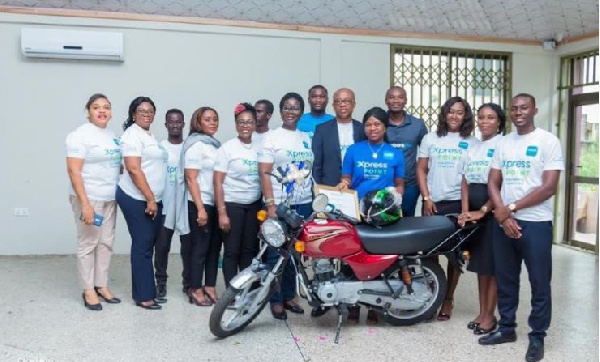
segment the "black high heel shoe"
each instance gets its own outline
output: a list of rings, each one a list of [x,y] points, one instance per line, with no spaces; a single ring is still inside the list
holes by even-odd
[[[467,328],[473,330],[477,327],[478,327],[480,323],[479,322],[471,321],[467,324]]]
[[[88,302],[87,301],[85,297],[85,293],[82,293],[82,297],[84,304],[85,307],[89,310],[99,311],[102,310],[102,305],[99,303],[95,304],[91,304]]]
[[[103,295],[101,293],[99,290],[99,287],[94,287],[94,289],[99,297],[105,301],[107,303],[112,304],[116,304],[121,303],[121,300],[118,298],[113,296],[112,298],[107,298]]]
[[[487,329],[483,328],[480,327],[480,325],[476,326],[473,330],[473,333],[476,335],[485,335],[490,333],[494,331],[497,327],[497,320],[494,320],[494,322],[491,327]]]
[[[153,304],[147,305],[146,305],[141,302],[136,302],[136,306],[138,306],[148,310],[158,310],[162,309],[162,306],[153,301]]]

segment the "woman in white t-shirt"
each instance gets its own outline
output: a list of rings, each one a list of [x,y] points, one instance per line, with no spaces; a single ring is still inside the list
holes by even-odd
[[[276,204],[286,201],[291,194],[290,204],[300,215],[307,217],[311,214],[312,190],[312,182],[308,180],[285,188],[278,180],[269,175],[275,170],[285,170],[292,165],[299,166],[308,160],[311,164],[314,160],[309,135],[298,130],[297,125],[304,109],[304,100],[298,93],[288,93],[282,97],[279,105],[282,121],[282,126],[270,132],[264,139],[258,157],[260,178],[264,201],[270,217],[276,218]],[[287,319],[286,309],[294,313],[301,314],[305,312],[294,300],[296,287],[295,270],[289,262],[284,269],[281,285],[281,292],[276,291],[270,300],[272,316],[277,319]],[[269,248],[267,252],[267,259],[270,265],[275,265],[279,255],[274,248]]]
[[[221,233],[218,227],[217,216],[214,201],[213,174],[217,151],[221,144],[213,137],[219,126],[219,118],[215,109],[208,107],[201,107],[194,112],[190,121],[190,135],[184,145],[183,164],[185,181],[188,192],[188,219],[190,231],[190,235],[186,242],[182,244],[182,258],[187,270],[189,270],[189,282],[188,301],[198,306],[211,306],[216,302],[217,296],[215,288],[218,270],[218,260],[222,242]]]
[[[147,97],[137,97],[131,102],[128,112],[128,117],[123,126],[125,131],[120,139],[125,171],[121,176],[116,193],[116,200],[123,213],[132,241],[131,248],[132,296],[137,305],[145,309],[162,309],[159,304],[167,301],[162,298],[156,298],[156,291],[153,266],[153,252],[155,241],[161,228],[162,196],[166,182],[166,171],[168,156],[166,151],[151,132],[150,127],[154,119],[156,108],[152,100]]]
[[[478,282],[480,309],[479,315],[472,321],[468,323],[467,327],[473,330],[476,335],[488,334],[496,328],[497,321],[494,315],[497,302],[497,287],[494,275],[494,263],[492,246],[493,228],[491,220],[493,207],[488,195],[487,183],[492,158],[499,142],[502,138],[501,133],[505,131],[506,117],[501,107],[494,103],[486,103],[478,108],[477,123],[483,141],[475,144],[468,150],[464,168],[461,189],[462,211],[459,217],[459,225],[463,225],[468,222],[481,222],[481,227],[469,239],[470,262],[467,269],[478,274]]]
[[[71,182],[70,200],[77,228],[78,245],[77,250],[77,264],[80,284],[84,291],[82,296],[85,307],[91,310],[101,310],[102,306],[99,301],[99,297],[108,303],[119,303],[120,299],[116,298],[107,287],[109,269],[115,235],[116,206],[115,197],[121,162],[121,151],[115,134],[106,127],[111,118],[111,104],[104,94],[93,94],[85,105],[88,115],[89,122],[82,125],[68,135],[66,139],[67,163],[68,174]]]
[[[215,204],[218,213],[219,227],[227,234],[224,238],[223,271],[226,287],[237,273],[250,265],[253,257],[258,253],[259,244],[257,236],[259,225],[256,215],[261,208],[261,193],[257,159],[258,153],[258,145],[253,142],[253,134],[256,124],[256,109],[249,103],[237,104],[234,110],[235,125],[238,136],[224,143],[218,151],[214,171],[214,182]]]
[[[470,135],[474,128],[474,121],[472,111],[468,102],[460,97],[452,97],[442,106],[438,119],[437,130],[429,133],[423,138],[418,152],[417,179],[419,187],[423,200],[423,215],[427,216],[439,214],[441,215],[453,213],[460,214],[461,210],[461,192],[462,172],[467,151],[472,144],[479,141]],[[459,269],[448,264],[447,272],[448,278],[448,286],[444,302],[436,319],[442,321],[450,320],[453,306],[453,297],[460,273]]]

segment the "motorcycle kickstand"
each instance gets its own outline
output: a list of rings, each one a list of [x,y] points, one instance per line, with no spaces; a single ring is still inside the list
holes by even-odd
[[[338,320],[334,342],[335,344],[339,344],[339,339],[344,316],[348,316],[348,307],[344,304],[337,306],[338,312]]]

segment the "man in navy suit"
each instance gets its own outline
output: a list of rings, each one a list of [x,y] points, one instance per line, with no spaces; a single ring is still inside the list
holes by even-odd
[[[316,183],[331,186],[335,186],[340,182],[342,162],[346,151],[351,145],[366,139],[364,128],[362,123],[352,118],[352,113],[355,107],[355,95],[352,90],[345,88],[341,88],[334,93],[333,102],[333,106],[335,113],[335,118],[317,126],[312,144],[312,148],[314,156],[313,175]]]
[[[313,172],[313,176],[316,183],[329,186],[335,186],[341,181],[341,174],[342,162],[347,149],[353,144],[365,140],[366,136],[364,131],[364,127],[362,123],[352,118],[352,113],[355,107],[355,95],[353,91],[346,88],[341,88],[334,93],[333,102],[333,106],[335,114],[335,118],[317,126],[312,142],[312,148],[314,156]],[[326,313],[329,307],[322,308],[314,307],[311,313],[311,317],[318,317]]]

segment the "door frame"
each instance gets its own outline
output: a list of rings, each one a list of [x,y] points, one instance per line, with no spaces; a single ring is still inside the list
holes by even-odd
[[[598,179],[596,178],[577,176],[575,170],[577,166],[574,163],[574,156],[579,146],[579,135],[574,133],[577,129],[575,111],[577,107],[599,103],[599,92],[592,93],[583,93],[570,96],[569,101],[567,127],[567,156],[565,181],[566,193],[566,211],[565,224],[564,243],[584,249],[593,251],[598,255],[599,247],[599,243],[598,226],[596,232],[596,245],[592,246],[589,244],[573,240],[573,228],[575,208],[575,199],[574,186],[578,183],[590,183],[598,185]]]

